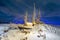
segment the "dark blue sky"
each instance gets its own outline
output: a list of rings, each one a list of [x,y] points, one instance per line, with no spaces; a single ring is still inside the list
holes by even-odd
[[[31,16],[33,12],[33,5],[35,2],[36,6],[36,14],[38,10],[40,7],[41,15],[41,21],[48,24],[59,25],[60,25],[60,1],[58,0],[0,0],[0,23],[3,22],[11,22],[16,19],[16,21],[21,20],[21,17],[23,20],[23,15],[24,15],[26,10],[28,10],[29,15]]]

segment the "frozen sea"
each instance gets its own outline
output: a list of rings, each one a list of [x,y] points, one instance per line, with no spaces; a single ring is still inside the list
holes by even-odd
[[[44,25],[44,26],[46,30],[46,40],[60,40],[60,28],[54,27],[49,25],[48,27],[48,25]],[[4,30],[8,30],[10,26],[9,24],[0,24],[0,37],[4,34]],[[40,38],[37,37],[38,33],[36,32],[33,34],[32,32],[29,36],[29,40],[40,40]],[[41,40],[42,40],[43,39],[41,39]]]

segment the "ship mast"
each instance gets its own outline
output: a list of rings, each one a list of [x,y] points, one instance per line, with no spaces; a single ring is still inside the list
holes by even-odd
[[[28,17],[28,12],[26,10],[24,21],[25,21],[25,25],[26,25]]]
[[[37,19],[39,25],[40,22],[40,8],[38,11],[38,16]]]
[[[40,21],[40,10],[39,8],[38,14],[38,18]]]
[[[40,9],[39,8],[38,15],[38,23],[42,24],[44,23],[40,21],[41,15]]]
[[[37,23],[35,24],[39,24],[40,22],[40,10],[38,10],[38,14],[35,22]]]
[[[36,14],[35,3],[34,4],[34,9],[32,17],[32,23],[35,24],[35,20]]]

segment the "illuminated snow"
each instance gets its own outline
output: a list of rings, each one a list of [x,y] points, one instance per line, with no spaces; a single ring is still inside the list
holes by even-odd
[[[36,31],[33,31],[31,33],[27,35],[20,33],[19,30],[11,30],[8,32],[9,35],[11,35],[9,36],[10,39],[11,40],[12,38],[10,38],[10,36],[13,37],[13,40],[15,39],[15,40],[20,40],[21,38],[24,38],[25,36],[29,36],[27,37],[28,38],[28,40],[43,40],[43,37],[37,37],[40,34],[37,32],[37,29],[38,27],[36,29]],[[45,25],[45,29],[46,29],[45,33],[46,33],[46,40],[60,40],[60,31],[59,31],[60,30],[59,28],[51,27],[51,26],[47,27],[48,25]],[[6,25],[6,26],[5,25],[2,25],[0,26],[0,34],[3,33],[4,27],[8,26]],[[13,37],[14,34],[15,38]],[[57,31],[55,32],[55,31]],[[7,28],[6,29],[7,29]],[[34,29],[35,30],[35,29]],[[17,39],[18,38],[18,39]]]

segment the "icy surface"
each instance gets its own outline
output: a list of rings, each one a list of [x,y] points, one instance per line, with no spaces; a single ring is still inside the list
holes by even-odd
[[[4,30],[7,30],[9,28],[10,25],[7,25],[7,24],[6,25],[0,25],[0,37],[3,36],[4,34],[7,35],[10,38],[10,40],[20,40],[22,38],[26,37],[26,35],[28,40],[43,40],[43,37],[37,37],[40,34],[37,32],[41,28],[35,27],[31,32],[31,33],[27,35],[24,34],[24,33],[21,33],[19,30],[11,30],[8,32],[6,33],[3,32]],[[48,25],[42,25],[43,29],[47,30],[45,31],[45,34],[46,34],[46,40],[60,40],[60,28],[53,27],[49,25],[49,26]],[[13,36],[15,36],[14,38]],[[3,34],[1,35],[1,34]],[[41,25],[40,25],[41,26]],[[13,38],[12,38],[13,37]]]

